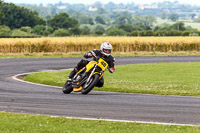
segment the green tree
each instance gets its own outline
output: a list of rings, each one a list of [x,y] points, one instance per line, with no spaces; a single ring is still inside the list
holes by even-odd
[[[132,25],[144,25],[145,18],[141,16],[135,15],[134,17],[133,15],[132,21]]]
[[[118,28],[123,30],[127,32],[130,32],[134,30],[134,26],[129,24],[126,24],[118,26]]]
[[[99,24],[104,24],[105,26],[106,23],[102,17],[98,16],[95,18],[95,22]]]
[[[182,36],[188,36],[192,33],[189,31],[184,31],[183,33],[182,31]]]
[[[3,15],[2,11],[1,13],[0,11],[0,17],[4,16]],[[0,7],[3,2],[2,1],[2,0],[0,0]],[[1,25],[1,20],[0,23]]]
[[[70,36],[70,32],[68,30],[64,29],[57,29],[59,30],[55,30],[53,34],[54,34],[54,36],[62,37],[65,36]]]
[[[105,32],[105,28],[101,25],[99,24],[95,26],[94,31],[100,31]]]
[[[131,24],[131,20],[130,17],[121,15],[119,16],[115,19],[114,24],[121,25],[127,24]]]
[[[77,19],[79,19],[79,23],[82,24],[87,24],[94,25],[94,23],[93,18],[88,17],[90,16],[84,15],[82,16],[81,16]]]
[[[90,28],[88,26],[84,26],[81,30],[82,30],[82,34],[85,35],[89,35],[90,33]]]
[[[56,6],[51,6],[50,9],[50,15],[52,16],[56,15],[56,10],[57,10]],[[48,16],[48,15],[47,14],[47,16]]]
[[[106,35],[111,36],[125,36],[126,34],[126,32],[124,30],[116,28],[111,28],[107,30]]]
[[[182,31],[186,30],[185,25],[183,22],[178,22],[174,24],[170,27],[174,30]]]
[[[46,30],[46,26],[42,25],[36,25],[33,29],[33,33],[36,33],[38,35],[43,35],[45,30]]]
[[[36,25],[33,29],[33,33],[38,34],[36,35],[41,35],[48,36],[48,35],[53,33],[53,28],[49,26],[45,27],[47,26],[41,25]]]
[[[173,31],[168,31],[168,35],[171,36],[180,36],[181,34],[181,32],[176,30],[171,30]]]
[[[179,15],[175,13],[171,14],[168,18],[169,19],[174,22],[175,22],[179,19]]]
[[[131,36],[140,36],[140,31],[133,31],[128,35]]]
[[[32,32],[32,28],[28,26],[23,26],[25,27],[21,27],[20,30],[25,32],[30,33]]]
[[[30,36],[34,36],[30,33],[28,33],[19,29],[15,29],[13,30],[12,31],[11,36],[19,37],[22,36],[20,37]]]
[[[99,36],[99,35],[103,35],[103,32],[101,30],[97,30],[96,32],[95,30],[95,34]]]
[[[89,18],[89,23],[90,25],[94,25],[94,21],[93,18]]]
[[[0,26],[0,36],[2,37],[6,37],[11,35],[11,30],[8,26],[2,25],[4,26]]]
[[[54,31],[52,27],[49,26],[48,25],[43,33],[44,36],[47,36],[53,33]]]
[[[50,26],[54,28],[54,29],[58,29],[62,28],[65,29],[72,28],[78,26],[78,21],[76,19],[72,18],[71,19],[67,13],[60,13],[58,14],[57,14],[52,18],[49,20]]]
[[[149,30],[148,31],[144,31],[143,37],[144,36],[154,36],[155,34],[153,31]]]
[[[145,17],[136,15],[132,18],[132,24],[135,25],[140,25],[149,26],[153,26],[154,23],[156,23],[156,17],[152,16],[153,15],[143,16]]]
[[[165,30],[161,31],[157,31],[156,34],[158,36],[168,36],[168,31],[163,31]]]
[[[82,31],[78,26],[74,27],[69,29],[69,30],[72,35],[80,35]]]
[[[159,25],[154,28],[154,31],[168,31],[172,30],[171,27],[171,25],[167,23],[162,23],[164,24]]]
[[[95,13],[99,14],[103,15],[101,14],[106,14],[107,13],[105,9],[103,8],[98,8],[98,9]]]
[[[32,11],[29,10],[23,7],[20,7],[13,4],[3,3],[1,4],[0,5],[0,12],[4,14],[4,15],[0,17],[0,20],[3,25],[6,25],[10,27],[11,29],[18,28],[25,26],[33,27],[38,24],[45,24],[45,21],[41,18],[39,16],[36,12]]]
[[[152,16],[153,15],[149,15],[145,17],[144,25],[147,26],[153,26],[153,25],[156,21],[156,17]]]
[[[84,15],[85,16],[80,16],[79,21],[80,24],[89,24],[89,17]]]

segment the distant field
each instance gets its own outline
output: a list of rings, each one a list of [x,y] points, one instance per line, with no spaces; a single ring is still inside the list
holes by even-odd
[[[185,22],[186,27],[187,26],[192,26],[190,27],[195,28],[199,30],[200,30],[200,23],[190,22]]]
[[[186,23],[185,24],[185,26],[191,26],[193,28],[200,30],[200,23],[192,22],[192,20],[183,20],[181,19],[178,21]],[[159,25],[163,23],[173,24],[177,22],[172,22],[172,21],[165,19],[167,20],[160,19],[162,18],[157,18],[157,22],[156,25]]]

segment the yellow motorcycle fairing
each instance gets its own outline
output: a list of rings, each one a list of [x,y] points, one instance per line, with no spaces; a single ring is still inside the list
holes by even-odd
[[[96,63],[104,72],[108,66],[108,63],[101,58],[100,58],[98,62],[99,62],[98,65],[96,61],[92,61],[87,64],[86,67],[86,72],[89,72],[94,66]]]
[[[86,72],[88,72],[93,68],[96,63],[97,65],[97,62],[96,61],[93,61],[89,62],[86,66]]]

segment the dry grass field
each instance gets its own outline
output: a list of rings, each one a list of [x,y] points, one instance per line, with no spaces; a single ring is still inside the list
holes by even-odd
[[[0,53],[3,54],[8,54],[13,53],[11,54],[33,53],[39,53],[43,52],[52,53],[59,52],[61,53],[80,52],[90,51],[92,49],[99,49],[101,43],[105,41],[110,42],[113,46],[113,51],[114,53],[121,52],[157,52],[178,52],[183,51],[187,52],[194,51],[199,52],[200,50],[200,38],[198,37],[65,37],[59,38],[55,37],[57,38],[1,38],[0,41]]]

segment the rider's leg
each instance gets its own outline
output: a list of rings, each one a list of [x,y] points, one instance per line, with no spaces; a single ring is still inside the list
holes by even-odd
[[[87,60],[83,59],[80,61],[79,62],[75,68],[73,70],[68,76],[69,78],[73,78],[74,75],[80,70],[88,64],[90,62]]]
[[[76,66],[68,76],[70,79],[73,78],[73,77],[76,73],[77,72],[79,71],[77,69]]]

